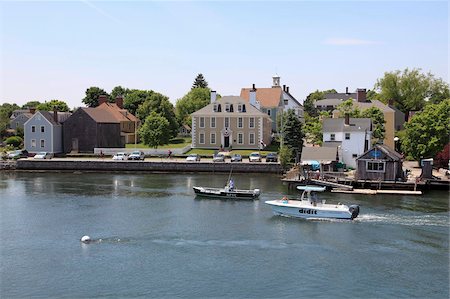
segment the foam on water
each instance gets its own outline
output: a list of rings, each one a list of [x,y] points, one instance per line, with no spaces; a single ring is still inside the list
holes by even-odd
[[[430,226],[449,227],[448,215],[437,214],[421,215],[409,215],[387,214],[364,214],[359,216],[353,221],[368,223],[394,224],[400,225],[415,226]]]
[[[176,246],[194,246],[217,247],[230,247],[234,248],[243,247],[249,247],[261,249],[284,249],[288,247],[288,244],[284,243],[277,243],[265,240],[198,240],[176,239],[156,239],[152,241],[155,243]]]

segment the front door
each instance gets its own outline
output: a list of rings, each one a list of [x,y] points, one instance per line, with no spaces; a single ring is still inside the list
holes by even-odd
[[[72,152],[78,152],[78,140],[77,138],[73,138],[72,141]]]
[[[227,148],[230,146],[229,138],[231,137],[227,136],[225,137],[224,138],[224,147]]]

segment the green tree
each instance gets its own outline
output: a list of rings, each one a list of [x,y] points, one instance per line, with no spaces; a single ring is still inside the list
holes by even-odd
[[[325,94],[332,93],[336,93],[338,92],[334,89],[330,89],[330,90],[321,91],[317,90],[309,94],[306,98],[304,102],[304,111],[308,113],[311,116],[318,116],[318,112],[314,105],[316,101],[321,100],[325,98]]]
[[[280,148],[279,153],[280,163],[283,169],[288,169],[292,164],[293,159],[294,161],[294,156],[293,151],[292,149],[286,146]]]
[[[283,125],[282,130],[283,138],[283,142],[282,146],[284,145],[290,148],[296,153],[297,159],[301,153],[303,146],[303,137],[304,139],[303,125],[299,117],[295,113],[293,109],[289,109],[288,111],[283,113]]]
[[[39,101],[28,101],[26,104],[22,105],[21,109],[35,108],[42,103]]]
[[[445,99],[450,97],[449,85],[441,79],[436,79],[431,73],[423,74],[420,69],[406,69],[402,72],[398,70],[391,72],[386,72],[383,78],[378,79],[375,88],[378,92],[380,100],[386,103],[391,99],[395,101],[394,105],[403,112],[407,113],[410,111],[421,111],[427,103],[438,103]]]
[[[370,118],[372,122],[373,127],[372,138],[373,138],[375,142],[374,143],[379,140],[383,140],[385,136],[385,128],[384,123],[385,125],[384,115],[382,111],[378,108],[376,107],[371,107],[361,112],[360,117],[365,118]]]
[[[331,117],[329,112],[325,111],[321,111],[319,115],[320,116],[314,117],[310,116],[309,114],[305,113],[305,123],[304,128],[305,136],[308,142],[313,144],[314,145],[322,145],[323,140],[322,127],[322,119]]]
[[[63,101],[57,100],[55,99],[48,102],[46,101],[43,103],[39,104],[36,108],[37,110],[46,111],[52,111],[56,108],[57,112],[58,111],[66,112],[70,110],[69,109],[68,105]]]
[[[203,74],[199,73],[195,79],[193,85],[192,84],[192,89],[199,88],[207,88],[208,86],[208,84],[206,80],[204,79]]]
[[[127,96],[130,91],[128,88],[124,88],[121,86],[117,86],[113,88],[110,95],[110,99],[111,101],[115,101],[115,100],[118,96],[122,96],[124,98]]]
[[[135,115],[143,121],[153,112],[155,112],[164,117],[169,123],[170,129],[168,133],[170,138],[176,137],[179,129],[179,125],[175,114],[175,110],[173,106],[170,102],[168,97],[156,92],[152,92],[138,108]]]
[[[189,91],[189,92],[176,102],[176,115],[178,120],[180,124],[186,124],[190,126],[191,124],[190,114],[206,106],[210,103],[210,98],[211,90],[208,88],[196,88]],[[219,94],[216,98],[220,98]]]
[[[359,108],[355,107],[353,100],[351,98],[343,102],[337,106],[337,110],[338,110],[341,117],[343,117],[348,114],[350,117],[357,118],[361,117],[361,110],[360,112]]]
[[[8,145],[10,145],[16,148],[20,147],[23,141],[23,139],[21,137],[17,136],[12,136],[8,138],[7,138],[5,142]]]
[[[0,106],[0,133],[1,137],[5,136],[5,132],[6,130],[9,126],[10,121],[10,117],[12,114],[14,110],[20,109],[20,108],[17,104],[13,104],[5,103],[1,105]]]
[[[140,90],[135,89],[131,90],[125,95],[124,100],[124,108],[134,115],[136,115],[136,112],[139,106],[143,104],[154,92],[155,91],[149,90]]]
[[[170,124],[168,120],[164,117],[154,111],[149,114],[146,118],[144,124],[140,127],[139,133],[143,143],[151,147],[156,148],[161,145],[168,144],[170,140]]]
[[[405,135],[401,142],[402,150],[407,156],[417,160],[434,157],[439,151],[441,151],[448,142],[450,133],[450,99],[446,99],[438,104],[430,104],[425,107],[423,111],[415,114],[409,122],[405,124]]]
[[[109,99],[109,94],[105,91],[102,89],[98,87],[91,87],[87,89],[85,93],[85,98],[82,99],[82,101],[86,106],[91,107],[97,107],[98,105],[98,99],[100,95],[106,95]]]

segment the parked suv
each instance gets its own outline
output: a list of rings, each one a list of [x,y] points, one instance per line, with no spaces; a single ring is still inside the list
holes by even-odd
[[[28,156],[28,151],[26,150],[16,150],[14,151],[8,152],[7,157],[8,159],[12,159],[27,158]]]
[[[133,152],[129,155],[127,159],[130,160],[143,160],[145,159],[145,155],[144,152],[140,151],[135,151]]]
[[[261,154],[260,156],[259,152],[252,152],[249,156],[249,162],[261,162]]]

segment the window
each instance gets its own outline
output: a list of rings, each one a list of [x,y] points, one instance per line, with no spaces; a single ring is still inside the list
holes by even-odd
[[[249,117],[249,128],[254,128],[255,126],[255,122],[254,124],[255,120],[252,116],[250,119]]]
[[[286,98],[284,101],[284,105],[287,106],[289,102]]]
[[[271,110],[269,109],[268,108],[267,113],[270,117],[271,115]]]
[[[210,136],[210,143],[212,144],[216,144],[216,135],[215,133],[211,133]]]
[[[45,140],[41,139],[40,142],[40,147],[43,148],[45,147]]]
[[[345,133],[345,138],[346,140],[350,140],[350,133]]]
[[[230,104],[230,111],[228,112],[234,112],[233,105],[234,104]]]
[[[238,112],[242,112],[242,104],[238,104]]]
[[[200,144],[204,144],[205,142],[205,134],[204,133],[200,133],[199,136],[199,142]]]
[[[211,117],[211,128],[215,128],[216,126],[216,118],[215,117]]]
[[[330,134],[330,141],[335,141],[335,134]]]
[[[200,122],[199,126],[200,128],[204,128],[205,126],[205,118],[204,117],[200,117]]]
[[[357,157],[357,154],[352,154],[352,157],[355,158]]]
[[[224,119],[224,127],[227,128],[229,127],[229,119],[230,118],[226,117]]]
[[[255,144],[255,135],[254,133],[250,133],[249,136],[249,143],[251,144]]]
[[[45,131],[45,127],[43,126],[41,126],[41,133],[44,133]]]
[[[238,133],[238,144],[243,144],[243,133]]]
[[[227,112],[231,112],[230,109],[230,104],[226,103],[225,106],[225,111]]]
[[[218,104],[214,104],[213,107],[213,111],[215,112],[219,112],[217,111],[218,109]]]
[[[237,120],[237,127],[239,128],[243,128],[243,118],[241,117],[240,116]]]
[[[33,139],[31,141],[31,147],[34,148],[36,147],[36,141],[37,140]]]
[[[221,106],[221,104],[218,104],[217,108],[217,112],[221,112],[222,111]]]
[[[371,161],[367,161],[366,164],[366,168],[367,172],[385,172],[385,162],[379,162]]]
[[[242,106],[242,112],[246,113],[244,112],[246,112],[246,107],[244,103]]]
[[[33,126],[32,125],[31,130],[33,133],[36,132],[36,128],[37,127]]]

